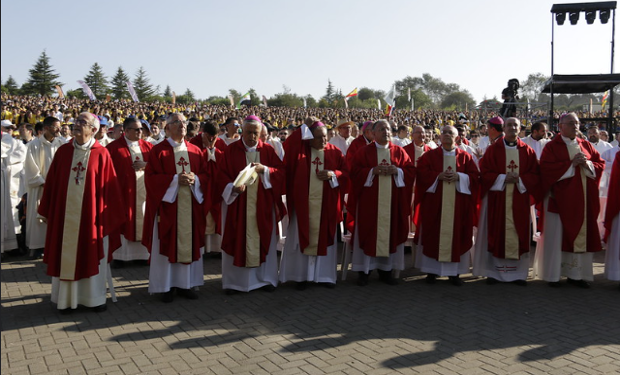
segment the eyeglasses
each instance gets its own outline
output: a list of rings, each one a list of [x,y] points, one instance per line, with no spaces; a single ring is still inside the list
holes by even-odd
[[[143,128],[129,128],[125,129],[128,131],[131,130],[140,132],[144,130]]]
[[[88,121],[83,119],[79,119],[75,121],[74,125],[82,126],[88,124]]]
[[[180,124],[187,125],[188,123],[188,121],[176,120],[170,123],[171,124]]]

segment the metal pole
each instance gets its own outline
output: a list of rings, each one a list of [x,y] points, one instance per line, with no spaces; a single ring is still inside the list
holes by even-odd
[[[613,87],[610,89],[608,114],[607,130],[610,132],[616,131],[613,128],[613,117],[614,109],[613,105],[614,101],[614,92]],[[617,10],[613,9],[612,18],[612,29],[611,52],[611,74],[615,73],[614,72],[615,36],[615,17],[616,11]]]
[[[555,15],[556,14],[552,13],[552,29],[551,52],[551,66],[550,89],[550,105],[548,123],[551,128],[554,128],[553,119],[554,100],[553,95],[553,86],[554,64],[554,29]]]

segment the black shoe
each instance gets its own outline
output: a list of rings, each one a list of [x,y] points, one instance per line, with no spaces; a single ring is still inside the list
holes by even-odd
[[[296,286],[296,290],[301,291],[305,290],[307,287],[307,282],[305,281],[301,282],[297,282]]]
[[[455,276],[449,276],[449,280],[452,285],[457,286],[461,286],[463,285],[463,281],[460,279],[459,275]]]
[[[61,315],[68,315],[72,313],[73,311],[73,309],[69,308],[65,308],[67,309],[60,309],[58,310]]]
[[[224,292],[226,295],[233,295],[239,293],[239,291],[232,289],[225,289]]]
[[[177,290],[177,294],[181,296],[191,300],[195,300],[199,298],[198,294],[193,290],[191,289],[184,289],[178,288]]]
[[[326,288],[331,289],[332,289],[336,288],[336,284],[335,283],[325,282],[320,284]]]
[[[164,293],[162,297],[162,302],[167,303],[169,303],[173,302],[174,298],[174,294],[175,288],[171,288],[169,291]]]
[[[487,277],[486,282],[487,285],[494,285],[498,283],[498,280],[494,278],[490,277]]]
[[[567,280],[569,284],[582,288],[586,289],[590,288],[590,284],[587,281],[583,280],[577,280],[569,278]]]
[[[28,253],[27,259],[30,260],[36,260],[42,258],[42,252],[38,249],[30,249]]]
[[[557,288],[561,287],[561,283],[558,281],[556,282],[549,282],[548,285],[553,288]]]
[[[110,267],[113,269],[118,269],[123,268],[125,267],[125,263],[124,261],[113,259],[110,265]]]
[[[105,303],[103,304],[92,308],[92,311],[96,313],[99,313],[107,311],[107,306]]]
[[[380,280],[389,285],[397,285],[398,281],[392,276],[392,271],[387,271],[379,270],[379,274]]]
[[[270,293],[275,291],[276,287],[270,284],[267,284],[261,288],[263,291],[270,292]]]
[[[435,284],[436,282],[437,275],[429,273],[429,275],[428,273],[425,279],[425,282],[428,284]]]
[[[368,285],[368,281],[369,275],[364,272],[360,271],[358,272],[358,276],[357,285],[360,286],[364,286]]]
[[[519,286],[527,286],[527,281],[525,280],[520,279],[518,280],[513,281],[513,283]]]

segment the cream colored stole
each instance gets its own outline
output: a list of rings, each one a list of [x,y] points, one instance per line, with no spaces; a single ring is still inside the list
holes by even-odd
[[[447,181],[441,181],[443,186],[442,193],[441,221],[440,225],[438,259],[439,262],[452,262],[452,250],[453,234],[454,218],[456,191],[456,183],[452,183]],[[443,170],[446,171],[450,170],[456,172],[456,155],[443,155]]]
[[[214,219],[212,214],[209,212],[208,214],[207,212],[206,223],[206,227],[205,234],[207,235],[211,235],[216,233],[216,223]],[[215,148],[211,149],[207,148],[205,149],[209,156],[208,160],[212,160],[215,161]]]
[[[514,222],[513,207],[513,196],[515,187],[515,183],[507,183],[505,186],[505,230],[505,259],[519,259],[519,240]],[[506,158],[506,173],[510,172],[519,173],[519,151],[515,148],[511,149],[505,146]]]
[[[582,225],[573,245],[575,253],[583,253],[587,251],[587,194],[586,177],[585,172],[587,168],[583,167],[580,172],[582,188],[584,203],[584,214],[581,219],[583,220]],[[580,147],[578,143],[574,144],[567,144],[568,151],[570,161],[574,158],[577,153],[582,152]],[[579,220],[579,217],[574,219]]]
[[[391,210],[391,203],[392,183],[393,175],[376,175],[375,178],[378,178],[378,208],[377,215],[376,257],[389,257],[390,244]],[[378,165],[385,166],[391,165],[390,152],[390,148],[381,148],[377,147],[377,155]]]
[[[414,146],[415,153],[414,154],[415,160],[413,160],[415,168],[416,166],[417,168],[417,163],[419,158],[424,154],[424,146],[420,147],[419,147],[415,145]]]
[[[257,223],[257,193],[260,179],[256,179],[251,185],[246,186],[246,262],[245,267],[251,268],[260,266],[260,235]],[[246,163],[260,163],[260,155],[258,151],[254,152],[246,152]]]
[[[177,205],[177,263],[192,263],[192,207],[191,190],[189,186],[178,184]],[[173,148],[175,159],[176,173],[191,172],[190,161],[185,143],[181,142],[179,146]]]
[[[306,255],[316,256],[318,251],[319,233],[320,227],[323,192],[324,181],[321,181],[317,176],[318,172],[323,170],[324,162],[324,150],[317,150],[311,147],[311,167],[309,173],[309,228],[308,233],[309,245],[302,251]]]
[[[80,224],[85,181],[90,153],[90,148],[83,150],[78,148],[74,148],[73,156],[67,189],[65,216],[63,230],[63,241],[61,257],[60,276],[60,280],[75,280],[75,275]]]
[[[136,241],[140,241],[142,237],[144,218],[144,209],[143,209],[146,197],[146,192],[144,180],[144,171],[135,171],[136,179],[136,192],[135,217],[135,231]],[[132,162],[139,161],[143,161],[142,152],[138,144],[137,146],[129,146],[129,149]]]

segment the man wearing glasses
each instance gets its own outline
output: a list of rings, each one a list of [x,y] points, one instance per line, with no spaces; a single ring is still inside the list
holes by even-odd
[[[106,285],[108,257],[108,236],[118,230],[124,224],[125,220],[121,206],[123,200],[115,171],[108,151],[95,140],[94,135],[100,128],[98,117],[86,112],[80,114],[75,122],[72,141],[58,148],[47,174],[45,185],[38,212],[47,223],[44,260],[47,265],[47,274],[52,276],[52,288],[51,299],[62,313],[70,313],[80,305],[92,308],[96,312],[106,311]]]
[[[163,293],[162,301],[167,304],[173,301],[175,293],[188,299],[197,299],[198,295],[192,289],[203,284],[203,266],[200,249],[204,246],[206,225],[203,209],[203,188],[207,183],[206,164],[201,150],[196,146],[184,140],[187,132],[187,121],[182,113],[174,113],[167,118],[165,128],[169,137],[151,150],[145,173],[145,182],[147,193],[147,201],[142,242],[151,252],[151,262],[149,278],[149,293]]]
[[[125,195],[124,210],[127,216],[127,221],[121,231],[113,240],[120,249],[114,252],[112,267],[122,267],[127,261],[140,260],[145,261],[149,259],[149,252],[141,243],[144,220],[144,210],[146,198],[146,190],[144,180],[144,172],[153,145],[142,139],[143,128],[140,120],[134,117],[129,117],[122,123],[124,134],[120,138],[110,143],[107,147],[113,162],[116,173],[120,176],[119,183],[121,190]]]

